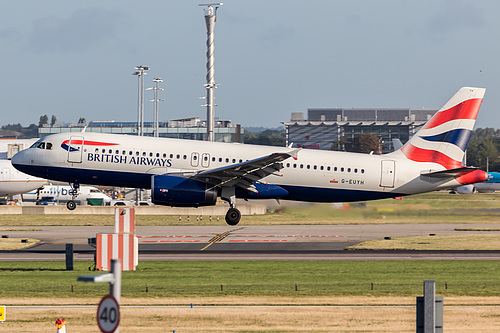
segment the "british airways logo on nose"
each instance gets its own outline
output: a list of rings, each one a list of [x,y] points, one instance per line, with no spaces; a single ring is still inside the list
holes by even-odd
[[[79,151],[82,146],[110,146],[119,145],[116,143],[111,143],[92,141],[87,141],[79,139],[70,139],[72,140],[67,140],[62,143],[61,146],[64,149],[70,152]]]

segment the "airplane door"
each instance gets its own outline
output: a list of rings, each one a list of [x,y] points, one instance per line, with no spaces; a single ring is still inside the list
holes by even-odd
[[[197,167],[199,164],[199,153],[195,152],[193,152],[191,156],[191,166],[193,167]]]
[[[382,161],[381,162],[381,175],[380,186],[383,187],[390,187],[390,188],[394,187],[395,171],[395,161],[389,160],[384,160]]]
[[[202,156],[202,167],[207,168],[209,167],[210,163],[210,154],[207,153],[203,153]]]
[[[68,148],[68,162],[73,163],[81,163],[82,161],[82,148],[84,140],[84,138],[79,136],[72,136],[69,141]]]
[[[2,179],[3,181],[7,181],[10,180],[10,169],[8,168],[3,168],[1,174],[2,172]]]

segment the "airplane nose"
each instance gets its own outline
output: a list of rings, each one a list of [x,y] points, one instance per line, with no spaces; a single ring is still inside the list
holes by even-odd
[[[23,171],[19,168],[23,165],[24,165],[28,164],[26,151],[23,150],[15,154],[11,159],[11,164],[17,169],[21,171]]]

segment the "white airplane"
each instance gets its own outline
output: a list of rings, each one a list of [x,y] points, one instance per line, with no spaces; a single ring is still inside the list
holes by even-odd
[[[23,201],[27,201],[28,202],[33,201],[33,202],[44,197],[53,197],[55,202],[67,202],[73,200],[77,200],[81,202],[85,202],[89,199],[103,199],[103,202],[108,204],[111,202],[111,198],[102,192],[98,189],[92,186],[81,186],[76,196],[71,195],[72,187],[67,185],[62,186],[54,185],[44,185],[44,186],[36,190],[25,193],[22,196]]]
[[[53,134],[41,139],[30,148],[15,155],[12,160],[13,165],[21,171],[40,177],[69,182],[77,191],[79,184],[88,184],[124,187],[151,188],[152,202],[159,205],[196,207],[215,204],[218,196],[231,204],[226,216],[226,223],[236,225],[242,216],[236,206],[236,198],[253,199],[280,199],[319,202],[338,202],[361,201],[397,197],[449,188],[487,180],[487,172],[460,165],[486,89],[463,87],[400,149],[386,155],[379,155],[252,145],[93,133],[69,133]],[[75,209],[70,200],[67,208]]]
[[[21,172],[13,167],[10,160],[4,159],[0,159],[0,197],[11,196],[24,193],[40,187],[47,184],[47,180],[32,176]]]

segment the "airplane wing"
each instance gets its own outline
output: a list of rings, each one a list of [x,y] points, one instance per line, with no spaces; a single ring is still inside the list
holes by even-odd
[[[257,193],[257,191],[253,183],[258,182],[262,179],[270,175],[283,176],[279,172],[282,167],[281,162],[291,157],[296,159],[298,152],[301,148],[283,153],[275,153],[255,159],[214,169],[206,170],[195,173],[187,173],[182,175],[178,174],[177,175],[199,180],[209,184],[214,187],[225,186],[238,186],[246,190]]]

